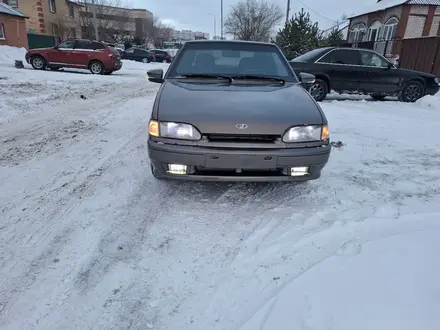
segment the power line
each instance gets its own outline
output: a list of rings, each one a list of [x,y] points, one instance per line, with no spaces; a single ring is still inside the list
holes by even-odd
[[[298,0],[302,5],[315,14],[334,23],[341,23],[337,21],[329,18],[319,13],[311,8],[307,5],[301,0]]]

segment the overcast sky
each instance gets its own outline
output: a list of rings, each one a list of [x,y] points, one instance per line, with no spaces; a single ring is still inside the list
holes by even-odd
[[[127,0],[126,2],[129,6],[148,9],[156,16],[169,23],[179,30],[186,29],[197,31],[208,32],[212,37],[214,30],[214,18],[208,14],[210,13],[217,16],[217,34],[220,35],[220,0]],[[302,7],[306,10],[310,12],[312,19],[317,20],[322,29],[330,28],[334,25],[334,21],[339,20],[342,14],[351,14],[358,11],[360,7],[376,2],[376,0],[335,0],[331,1],[327,0],[291,0],[291,13],[298,12]],[[231,6],[239,0],[224,0],[224,16],[226,16]],[[271,0],[272,2],[277,3],[286,11],[287,0]],[[307,9],[307,5],[311,10]]]

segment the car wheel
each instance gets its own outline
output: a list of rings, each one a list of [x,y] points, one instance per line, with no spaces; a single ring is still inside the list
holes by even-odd
[[[148,58],[142,58],[142,62],[145,63],[149,63],[149,62]]]
[[[167,63],[167,61],[168,60],[164,59],[163,58],[162,63]]]
[[[403,102],[414,102],[424,96],[424,88],[423,84],[418,81],[409,81],[403,88],[400,94],[399,95],[399,100]]]
[[[381,101],[384,100],[387,95],[381,94],[370,94],[370,96],[373,100],[377,101]]]
[[[320,79],[316,79],[314,84],[310,87],[309,92],[313,98],[317,101],[321,101],[325,99],[327,94],[328,94],[328,84],[324,81]]]
[[[31,63],[32,67],[36,70],[45,70],[47,65],[45,60],[43,57],[39,56],[33,56],[31,59]]]
[[[95,75],[103,74],[104,72],[104,67],[102,63],[98,61],[92,61],[89,65],[89,70],[90,70],[92,74],[97,74]]]

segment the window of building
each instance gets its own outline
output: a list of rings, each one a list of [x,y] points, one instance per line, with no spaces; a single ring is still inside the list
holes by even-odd
[[[386,40],[391,40],[395,38],[396,36],[398,21],[396,18],[390,18],[385,24],[383,32],[383,39]]]
[[[7,1],[2,1],[5,3],[14,8],[18,8],[18,0],[5,0]]]
[[[74,7],[73,5],[69,5],[69,16],[70,18],[74,18],[75,14],[74,16]]]
[[[49,2],[49,8],[51,12],[55,13],[56,11],[56,7],[55,0],[48,0]]]
[[[368,41],[376,41],[379,39],[382,26],[382,23],[379,21],[374,21],[370,26],[368,30]]]
[[[0,40],[5,40],[6,38],[5,33],[4,26],[1,22],[0,25]]]
[[[349,42],[356,42],[363,41],[364,36],[366,33],[366,28],[365,24],[361,23],[354,25],[351,29],[349,33]]]

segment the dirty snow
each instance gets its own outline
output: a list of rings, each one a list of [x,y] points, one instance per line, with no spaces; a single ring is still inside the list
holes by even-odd
[[[145,74],[149,68],[167,68],[166,64],[125,62],[122,70],[110,76],[93,76],[85,72],[45,72],[13,69],[13,61],[24,52],[8,47],[0,47],[0,238],[0,329],[242,329],[379,329],[438,329],[440,260],[437,256],[440,246],[440,131],[440,100],[438,96],[421,100],[416,104],[335,99],[321,104],[330,122],[333,140],[343,142],[333,153],[321,179],[301,185],[281,184],[216,184],[157,182],[150,174],[146,147],[148,119],[158,85],[146,81]]]

